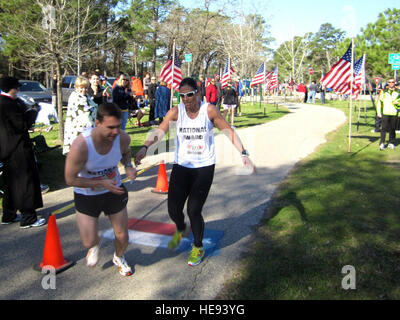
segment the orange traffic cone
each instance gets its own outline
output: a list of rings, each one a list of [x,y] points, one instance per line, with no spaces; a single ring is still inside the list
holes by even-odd
[[[158,176],[156,185],[155,189],[152,190],[152,192],[157,193],[163,194],[167,194],[168,192],[168,182],[167,178],[166,169],[164,161],[161,161],[159,168]]]
[[[57,226],[56,221],[56,217],[53,215],[51,215],[48,221],[48,225],[46,235],[44,250],[43,259],[37,269],[41,271],[43,267],[47,266],[51,266],[55,268],[56,273],[62,272],[71,266],[74,262],[67,262],[64,258],[63,254]]]

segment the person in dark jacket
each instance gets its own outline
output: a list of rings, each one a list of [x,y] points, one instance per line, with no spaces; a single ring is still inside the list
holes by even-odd
[[[3,164],[3,176],[4,186],[3,207],[2,224],[8,224],[20,221],[20,228],[40,227],[46,223],[46,219],[37,217],[36,209],[43,207],[43,203],[38,168],[34,157],[33,146],[28,131],[36,119],[37,111],[26,106],[17,96],[20,85],[17,78],[11,77],[5,77],[0,80],[0,88],[2,92],[0,96],[0,160]],[[17,215],[17,210],[21,211],[21,215]]]
[[[157,78],[154,76],[151,77],[151,82],[148,87],[148,102],[150,107],[149,116],[149,123],[150,125],[154,125],[156,124],[155,119],[155,111],[156,95],[156,91],[158,86],[156,82]]]
[[[199,78],[199,80],[197,84],[198,84],[198,87],[201,93],[201,101],[204,101],[204,97],[206,96],[206,88],[205,81],[203,75],[200,75]]]
[[[155,118],[158,118],[160,122],[161,123],[163,119],[169,110],[170,108],[171,90],[167,87],[167,83],[162,81],[156,91],[155,113]]]
[[[122,114],[122,120],[121,129],[125,131],[126,126],[128,119],[128,113],[130,108],[132,108],[135,102],[133,98],[129,83],[130,80],[128,75],[122,74],[119,79],[116,86],[114,87],[112,92],[113,102],[121,108]]]
[[[234,124],[234,113],[238,103],[238,97],[236,89],[232,84],[232,80],[228,80],[228,85],[222,91],[222,96],[224,112],[223,116],[225,120],[228,113],[229,112],[230,113],[231,125],[232,127]]]

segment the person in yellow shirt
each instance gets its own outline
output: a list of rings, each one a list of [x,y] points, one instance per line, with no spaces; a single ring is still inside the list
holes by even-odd
[[[396,89],[395,85],[396,85],[394,77],[388,80],[388,87],[382,90],[380,93],[377,105],[377,116],[382,119],[382,125],[381,136],[379,146],[380,150],[384,150],[386,147],[385,142],[386,136],[386,132],[389,132],[389,139],[388,148],[395,150],[395,140],[396,136],[395,132],[396,126],[398,119],[398,115],[400,107],[400,90]]]

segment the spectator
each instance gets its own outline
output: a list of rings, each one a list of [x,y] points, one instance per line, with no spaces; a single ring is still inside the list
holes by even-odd
[[[231,116],[231,126],[233,126],[234,122],[234,112],[238,102],[238,96],[235,88],[232,84],[231,80],[228,80],[228,85],[222,91],[222,96],[224,112],[224,118],[225,120],[228,113],[228,110]]]
[[[107,102],[112,102],[112,86],[107,82],[107,78],[103,76],[100,76],[100,82],[103,94],[106,103]]]
[[[321,100],[321,104],[325,104],[326,88],[324,86],[320,85],[320,90]]]
[[[145,106],[147,106],[148,105],[148,101],[149,87],[151,83],[150,73],[146,72],[145,77],[143,80],[143,89],[145,102]]]
[[[205,81],[203,75],[201,75],[199,76],[198,87],[199,88],[201,95],[201,101],[204,101],[204,97],[206,96],[206,86]]]
[[[317,86],[315,81],[312,81],[312,82],[309,87],[309,95],[307,101],[307,103],[311,103],[310,102],[312,98],[312,103],[315,104],[315,99],[317,91]]]
[[[37,217],[36,209],[43,207],[43,203],[38,169],[34,154],[31,140],[29,136],[28,130],[34,123],[37,113],[36,111],[28,108],[17,96],[20,85],[18,79],[11,77],[5,77],[0,80],[0,88],[2,92],[0,96],[0,160],[3,164],[3,175],[4,187],[2,224],[9,224],[19,221],[22,229],[41,226],[47,223],[45,219]],[[17,210],[21,211],[21,215],[17,215]]]
[[[218,91],[217,108],[219,111],[221,107],[222,97],[222,91],[221,86],[220,77],[221,76],[217,75],[215,77],[215,86],[217,87]]]
[[[218,101],[218,89],[216,85],[215,84],[215,79],[211,79],[209,84],[206,89],[206,100],[207,102],[216,106]]]
[[[158,86],[156,82],[156,77],[154,76],[151,77],[151,82],[148,88],[148,100],[150,105],[149,118],[149,124],[151,125],[155,125],[155,111],[156,95],[156,91]]]
[[[155,118],[159,118],[159,119],[161,123],[163,119],[170,108],[171,90],[166,86],[166,82],[162,81],[156,91],[155,113]]]
[[[240,116],[242,115],[241,104],[241,100],[245,93],[245,89],[240,77],[238,77],[237,88],[237,92],[239,97],[238,102],[238,108],[237,106],[238,111],[238,115]]]
[[[112,92],[113,102],[119,106],[122,112],[122,120],[121,129],[125,131],[128,118],[129,114],[128,113],[130,108],[131,108],[135,105],[134,100],[132,96],[132,93],[129,87],[129,75],[124,74],[119,77],[119,79]]]
[[[91,98],[87,94],[89,83],[89,79],[79,76],[75,81],[75,90],[71,94],[68,101],[65,124],[63,154],[66,155],[69,151],[71,145],[74,140],[79,134],[87,129],[95,127],[95,122],[97,111],[97,106]]]
[[[297,88],[297,92],[299,92],[299,102],[304,102],[304,104],[307,100],[307,90],[306,86],[302,83],[300,83]]]
[[[120,71],[119,70],[117,78],[115,79],[112,85],[112,89],[114,89],[117,84],[118,84],[121,76],[124,75],[124,72]]]
[[[142,82],[139,77],[136,76],[131,78],[131,90],[134,96],[141,97],[145,96],[144,95],[143,87]]]
[[[390,78],[387,83],[388,87],[381,91],[378,99],[377,108],[377,114],[379,118],[382,118],[382,126],[379,150],[383,150],[386,148],[385,141],[386,136],[386,132],[389,132],[389,141],[388,148],[395,150],[395,141],[396,135],[395,130],[398,119],[398,115],[400,107],[400,91],[395,88],[395,79]]]
[[[94,73],[94,74],[91,75],[90,80],[90,84],[87,91],[88,96],[91,97],[94,102],[98,105],[102,104],[102,103],[107,101],[105,101],[105,97],[103,94],[103,90],[100,83],[100,79],[98,75]]]
[[[369,82],[370,99],[376,112],[375,119],[375,128],[370,131],[373,133],[381,132],[382,121],[382,117],[378,117],[377,108],[376,106],[378,103],[381,91],[381,88],[377,93],[376,101],[373,96],[373,91],[375,91],[375,89],[373,87],[371,82]],[[378,90],[377,88],[376,90]]]

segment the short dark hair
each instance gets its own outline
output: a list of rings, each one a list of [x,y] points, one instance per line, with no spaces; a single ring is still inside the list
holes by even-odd
[[[7,93],[12,89],[17,89],[22,86],[21,85],[18,79],[14,77],[7,76],[0,78],[0,90],[1,90]]]
[[[181,82],[179,86],[179,89],[184,86],[187,85],[191,87],[195,90],[198,90],[197,81],[195,79],[188,77],[186,78],[184,78]]]
[[[101,122],[103,122],[105,116],[111,116],[115,117],[120,120],[122,119],[122,113],[120,107],[118,106],[114,103],[103,103],[98,106],[97,115],[96,119]]]

